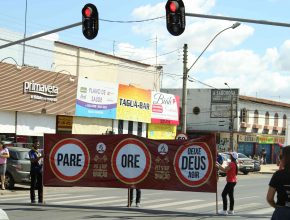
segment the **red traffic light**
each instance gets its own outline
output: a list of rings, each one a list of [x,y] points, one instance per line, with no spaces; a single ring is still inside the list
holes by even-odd
[[[178,9],[179,5],[178,6],[178,2],[174,1],[171,1],[169,5],[169,8],[171,12],[175,13]]]
[[[91,17],[92,13],[92,9],[89,7],[88,7],[84,9],[84,13],[85,17]]]

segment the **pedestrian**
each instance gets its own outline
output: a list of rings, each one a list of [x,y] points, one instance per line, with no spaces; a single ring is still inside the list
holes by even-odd
[[[39,150],[40,146],[39,141],[35,141],[33,145],[31,150],[29,152],[29,156],[31,164],[31,168],[30,173],[31,177],[30,194],[31,203],[35,203],[35,189],[39,190],[38,191],[38,201],[39,203],[43,203],[43,194],[42,175],[42,165],[40,161],[42,157],[44,156],[40,154]]]
[[[282,156],[281,163],[283,164],[283,168],[275,172],[272,177],[269,183],[269,186],[266,199],[270,206],[271,206],[275,209],[272,216],[271,220],[281,220],[290,219],[290,145],[283,147],[282,152]],[[275,195],[277,192],[277,199],[275,203],[274,199]]]
[[[266,160],[267,152],[264,147],[263,149],[262,147],[261,156],[262,164],[266,165]]]
[[[5,176],[7,165],[7,158],[11,157],[10,156],[9,154],[9,150],[8,150],[3,142],[0,142],[0,167],[1,183],[1,189],[4,190],[5,190]]]
[[[222,167],[220,164],[216,163],[217,168],[221,169],[222,171],[226,172],[226,180],[227,182],[222,193],[223,206],[223,210],[222,210],[218,213],[224,215],[230,214],[228,215],[233,215],[234,213],[234,189],[236,185],[237,181],[238,168],[237,163],[238,154],[235,152],[231,152],[230,155],[231,162],[225,167]],[[230,206],[229,205],[229,210],[227,210],[227,204],[228,204],[227,200],[227,196],[229,196]]]
[[[136,187],[136,198],[135,203],[136,201],[136,207],[140,207],[141,195],[141,189],[137,189]],[[132,206],[134,193],[133,188],[128,189],[130,190],[130,207]]]

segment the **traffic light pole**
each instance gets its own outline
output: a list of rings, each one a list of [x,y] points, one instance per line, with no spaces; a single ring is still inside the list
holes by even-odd
[[[49,31],[35,35],[25,38],[22,39],[17,41],[11,42],[7,44],[1,45],[0,48],[1,49],[18,44],[41,37],[54,33],[58,32],[72,28],[82,25],[82,22],[77,22],[79,23],[76,23],[59,28]]]
[[[194,17],[206,18],[211,19],[226,20],[233,21],[237,21],[247,23],[251,23],[267,25],[278,26],[286,27],[290,27],[290,25],[289,23],[275,22],[263,20],[246,19],[242,18],[230,17],[220,16],[208,15],[192,13],[185,13],[185,16]]]

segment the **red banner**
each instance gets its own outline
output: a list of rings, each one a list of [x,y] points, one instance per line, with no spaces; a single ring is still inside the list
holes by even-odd
[[[216,154],[215,135],[211,134],[187,141],[179,140],[152,140],[132,135],[77,135],[45,134],[44,139],[44,186],[86,186],[95,187],[132,188],[167,190],[204,192],[217,192],[217,184],[215,164]]]

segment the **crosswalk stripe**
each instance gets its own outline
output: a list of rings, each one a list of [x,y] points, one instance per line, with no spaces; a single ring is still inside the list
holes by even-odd
[[[178,201],[169,203],[165,203],[156,205],[148,206],[145,208],[159,208],[166,207],[170,206],[179,205],[190,203],[199,202],[203,200],[198,200],[194,199],[192,200]]]
[[[198,205],[190,206],[179,208],[177,209],[180,210],[191,210],[203,208],[213,206],[217,205],[216,204],[216,202],[212,202],[210,203],[202,204]],[[221,205],[222,204],[221,200],[219,203],[218,201],[218,205]]]
[[[170,201],[174,199],[169,198],[165,198],[163,199],[157,199],[149,200],[141,202],[141,204],[146,204],[150,203],[150,204],[158,202]],[[144,199],[143,199],[141,200],[146,200]]]
[[[235,206],[234,210],[237,211],[238,210],[242,210],[246,208],[253,208],[257,206],[262,205],[262,203],[248,203],[246,204],[236,206],[238,207]]]
[[[92,202],[86,205],[99,205],[113,203],[120,202],[124,202],[124,206],[127,205],[127,199],[121,198],[123,199],[117,199],[113,200],[105,201]],[[115,206],[119,206],[119,203],[118,205],[116,204]]]
[[[262,214],[269,214],[274,212],[274,208],[270,207],[268,208],[258,209],[258,210],[247,212],[247,214],[251,215],[251,214],[255,215]]]
[[[12,201],[17,200],[21,201],[26,200],[30,200],[30,195],[28,194],[24,195],[23,195],[16,197],[17,196],[9,197],[1,198],[0,201]],[[64,196],[68,194],[56,194],[54,195],[49,195],[44,198],[48,197],[52,199],[53,199],[52,197]],[[55,197],[54,199],[56,199]]]
[[[83,197],[87,198],[95,195],[80,195],[78,196],[70,196],[55,198],[49,198],[47,199],[45,195],[44,199],[45,201],[58,200],[64,200],[78,198],[85,198]],[[68,200],[71,201],[73,200]]]
[[[82,202],[82,204],[84,204],[83,202],[90,201],[99,200],[103,200],[112,199],[119,198],[115,196],[111,196],[109,197],[99,197],[89,198],[74,200],[62,201],[56,202],[52,202],[55,204],[66,204],[75,203]],[[67,199],[67,197],[63,198],[66,199]]]

